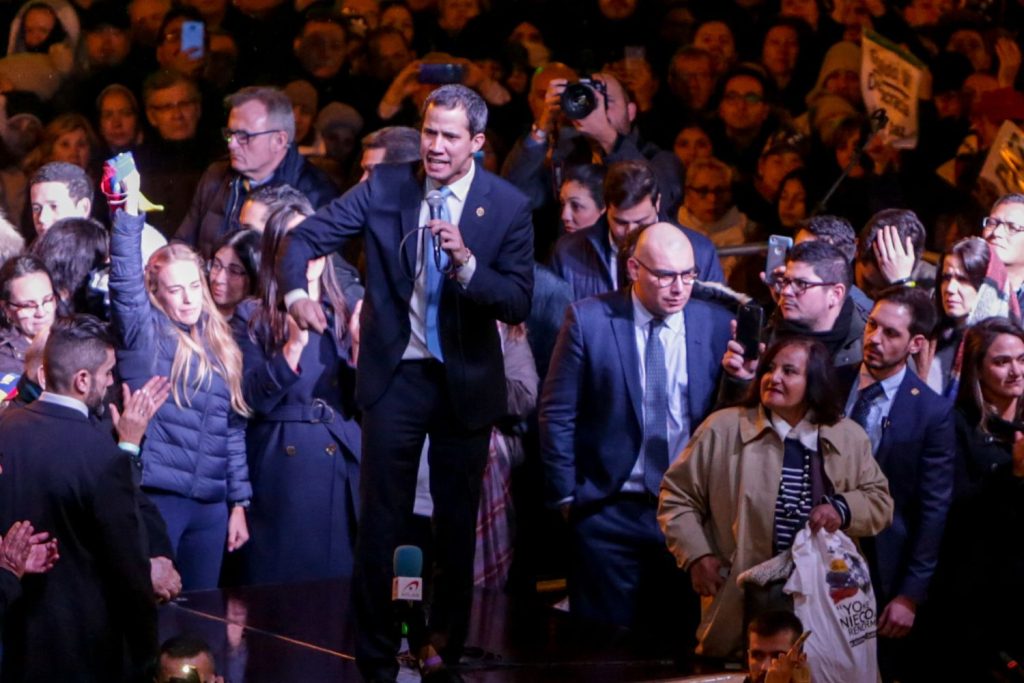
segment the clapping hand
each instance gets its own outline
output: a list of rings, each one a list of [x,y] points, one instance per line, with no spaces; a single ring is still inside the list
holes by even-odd
[[[140,445],[150,420],[169,397],[171,388],[170,382],[164,377],[154,376],[142,387],[133,393],[126,384],[122,384],[123,402],[123,412],[120,412],[114,404],[109,405],[113,426],[117,432],[119,441]]]
[[[49,540],[49,534],[45,532],[35,534],[32,524],[26,520],[14,523],[0,543],[0,568],[8,570],[20,579],[26,573],[44,573],[52,568],[59,557],[56,539]]]

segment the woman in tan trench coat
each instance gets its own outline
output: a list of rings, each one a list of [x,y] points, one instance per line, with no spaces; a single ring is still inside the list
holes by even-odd
[[[852,538],[875,535],[891,523],[893,508],[887,481],[873,457],[869,439],[859,425],[842,416],[843,401],[827,351],[819,342],[793,337],[775,344],[764,353],[745,405],[718,411],[706,418],[666,474],[661,486],[658,518],[669,548],[680,566],[689,571],[696,591],[702,596],[702,619],[697,634],[699,655],[732,658],[743,651],[744,595],[735,578],[743,571],[766,560],[790,544],[794,530],[807,522],[813,531],[841,529]],[[784,453],[799,441],[796,451],[804,453],[803,467],[791,468],[792,460]],[[787,488],[781,489],[784,460],[787,466]]]

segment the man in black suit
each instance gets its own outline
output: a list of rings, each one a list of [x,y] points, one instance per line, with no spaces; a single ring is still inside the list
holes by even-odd
[[[355,561],[354,592],[357,621],[356,661],[367,680],[395,681],[398,667],[395,657],[399,640],[390,603],[392,553],[409,535],[420,450],[428,434],[436,572],[426,643],[414,643],[427,674],[458,661],[468,629],[477,508],[491,425],[506,411],[505,378],[496,321],[518,324],[529,314],[533,282],[532,229],[528,200],[517,189],[474,164],[474,154],[483,147],[487,113],[485,102],[470,89],[455,85],[437,88],[424,103],[420,164],[378,164],[371,176],[289,233],[277,275],[291,314],[301,327],[323,330],[326,322],[322,308],[305,293],[307,260],[335,251],[346,239],[364,235],[368,280],[361,318],[361,343],[356,392],[363,411],[363,450],[360,522]],[[425,197],[441,195],[434,219]]]
[[[99,407],[111,383],[115,358],[112,340],[98,319],[78,315],[53,324],[44,352],[43,368],[47,391],[27,407],[9,409],[0,418],[3,442],[0,452],[0,529],[15,520],[28,519],[58,540],[62,558],[48,574],[24,577],[21,598],[9,607],[4,622],[2,680],[6,683],[17,681],[123,681],[140,671],[156,650],[156,610],[129,459],[91,419],[89,413]]]

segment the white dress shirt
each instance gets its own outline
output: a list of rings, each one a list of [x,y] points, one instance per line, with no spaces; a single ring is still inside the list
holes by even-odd
[[[905,365],[900,371],[880,382],[884,393],[871,404],[867,418],[868,429],[866,430],[870,439],[873,453],[876,453],[885,429],[888,425],[888,415],[891,409],[892,403],[907,371],[907,366]],[[859,379],[848,397],[846,405],[846,415],[850,416],[861,391],[876,382],[862,363],[859,375]]]
[[[686,360],[686,333],[682,310],[663,319],[665,323],[658,331],[665,356],[668,398],[668,420],[667,431],[670,463],[683,449],[690,437],[690,420],[687,389],[688,379]],[[646,387],[646,377],[645,358],[647,341],[650,331],[650,322],[655,316],[648,311],[639,300],[635,293],[631,292],[633,308],[634,330],[638,356],[640,387],[643,392]],[[644,483],[645,466],[643,454],[643,444],[646,439],[642,439],[639,451],[629,477],[622,488],[622,492],[645,492]],[[641,424],[645,424],[645,416],[641,414]]]
[[[427,275],[423,253],[432,253],[430,249],[424,249],[424,244],[430,244],[432,237],[429,230],[422,230],[417,241],[416,278],[409,305],[410,333],[409,342],[402,356],[402,360],[420,360],[433,358],[426,345],[425,321],[427,297],[426,283]],[[475,162],[470,165],[470,169],[464,176],[448,186],[452,194],[446,199],[451,224],[458,226],[461,218],[469,190],[475,175]],[[430,219],[430,210],[425,197],[431,191],[438,190],[441,186],[431,178],[426,178],[424,188],[424,198],[421,202],[419,221],[418,225],[425,226]],[[467,286],[475,269],[475,258],[458,271],[457,280],[463,287]]]

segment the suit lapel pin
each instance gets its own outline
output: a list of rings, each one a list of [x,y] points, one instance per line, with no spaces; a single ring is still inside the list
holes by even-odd
[[[478,206],[475,211],[475,213],[477,217],[482,218],[485,214],[485,210],[482,206]]]
[[[916,388],[912,388],[911,390],[911,394],[914,396],[917,396],[920,392],[920,390]]]

